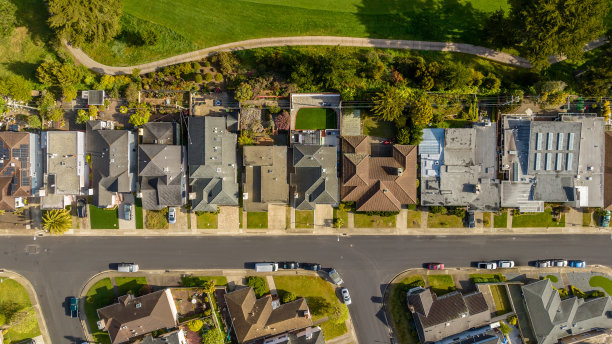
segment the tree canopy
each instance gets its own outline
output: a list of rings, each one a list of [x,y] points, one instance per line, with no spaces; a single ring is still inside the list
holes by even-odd
[[[224,342],[224,337],[221,331],[215,327],[215,328],[209,330],[204,334],[202,336],[202,343],[205,344],[223,344]]]
[[[15,75],[9,75],[5,77],[0,77],[0,95],[8,96],[17,101],[27,102],[31,100],[31,89],[30,85],[27,80],[19,76]]]
[[[109,40],[119,33],[120,29],[120,20],[122,13],[122,0],[49,0],[48,4],[50,15],[49,22],[49,26],[57,31],[59,35],[77,46],[87,42],[100,42]]]
[[[52,61],[45,61],[38,67],[36,72],[38,80],[43,84],[50,86],[54,86],[67,87],[79,83],[83,77],[80,70],[72,64],[65,63],[63,64],[57,61],[50,60]]]
[[[396,121],[401,116],[408,101],[406,93],[397,87],[388,87],[382,92],[375,95],[372,100],[374,105],[371,111],[385,121]]]
[[[62,234],[72,227],[72,218],[68,210],[62,209],[52,209],[44,212],[42,219],[42,223],[43,229],[53,234]]]
[[[15,15],[17,8],[13,3],[8,0],[0,0],[0,38],[8,36],[13,32],[16,23],[16,19]]]
[[[150,111],[149,105],[145,103],[140,103],[136,106],[136,110],[135,113],[130,116],[129,123],[133,124],[135,126],[139,126],[143,125],[149,121],[149,118],[151,114]]]

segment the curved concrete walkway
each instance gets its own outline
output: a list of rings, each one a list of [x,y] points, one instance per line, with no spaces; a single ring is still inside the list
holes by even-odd
[[[221,51],[247,50],[255,48],[285,46],[304,46],[309,45],[332,46],[364,47],[422,50],[454,52],[469,54],[489,59],[498,62],[519,67],[528,68],[532,67],[527,59],[491,49],[471,44],[405,40],[378,39],[330,36],[298,36],[296,37],[281,37],[254,39],[224,44],[203,49],[179,55],[153,62],[134,66],[118,67],[104,65],[95,61],[80,49],[76,48],[65,42],[64,44],[77,61],[89,68],[99,73],[110,74],[131,74],[133,69],[139,69],[141,74],[154,71],[158,68],[170,65],[202,59]]]

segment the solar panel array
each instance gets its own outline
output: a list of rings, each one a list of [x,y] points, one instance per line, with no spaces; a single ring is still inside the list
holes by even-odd
[[[30,178],[27,169],[22,169],[21,172],[21,185],[24,186],[30,186]]]

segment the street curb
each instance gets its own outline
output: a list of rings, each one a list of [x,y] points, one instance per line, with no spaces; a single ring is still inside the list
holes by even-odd
[[[28,279],[22,275],[11,270],[1,269],[0,272],[0,277],[4,277],[5,273],[7,275],[6,277],[13,279],[25,288],[31,298],[34,297],[35,304],[32,306],[35,308],[37,320],[39,325],[39,328],[46,344],[52,344],[50,337],[47,326],[46,321],[41,308],[39,299],[35,289]]]
[[[568,267],[560,268],[540,268],[529,266],[520,266],[513,268],[507,269],[485,270],[471,267],[463,268],[455,268],[453,267],[442,270],[433,271],[434,272],[439,272],[439,274],[453,275],[457,273],[481,273],[485,272],[492,273],[495,271],[504,270],[500,273],[506,273],[506,271],[540,271],[544,273],[549,272],[555,272],[557,273],[562,270],[599,272],[608,275],[612,280],[612,268],[604,265],[595,264],[587,266],[587,268],[572,268]],[[387,327],[390,331],[389,335],[392,339],[394,343],[400,343],[397,337],[389,306],[390,286],[396,283],[401,278],[411,275],[417,274],[426,276],[432,271],[424,268],[409,268],[395,275],[389,282],[385,284],[385,289],[383,293],[383,313],[386,319]],[[452,273],[443,273],[445,272],[454,272]]]

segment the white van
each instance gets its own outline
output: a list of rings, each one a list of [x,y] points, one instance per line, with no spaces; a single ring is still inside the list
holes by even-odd
[[[255,271],[258,272],[273,272],[278,270],[278,263],[266,262],[264,263],[256,263],[255,266]]]
[[[118,264],[118,272],[136,272],[139,270],[139,266],[137,264],[131,263],[122,263]]]

